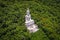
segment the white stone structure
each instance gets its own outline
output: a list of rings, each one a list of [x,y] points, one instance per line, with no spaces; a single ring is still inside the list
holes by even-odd
[[[34,20],[31,19],[31,17],[30,12],[28,7],[27,12],[27,13],[25,17],[25,24],[27,28],[30,32],[30,33],[34,32],[33,33],[39,30],[37,25],[35,23],[34,25]]]

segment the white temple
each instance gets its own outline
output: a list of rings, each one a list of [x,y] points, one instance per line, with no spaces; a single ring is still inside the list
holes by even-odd
[[[34,25],[34,20],[31,19],[31,17],[30,12],[28,7],[27,12],[27,13],[25,17],[25,24],[30,33],[32,33],[33,31],[33,33],[39,30],[37,25],[35,23]]]

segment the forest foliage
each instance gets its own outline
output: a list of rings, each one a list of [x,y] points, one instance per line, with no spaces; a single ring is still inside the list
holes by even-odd
[[[0,40],[60,40],[60,0],[0,0]],[[28,33],[30,32],[26,29],[25,22],[25,17],[27,8],[31,9],[30,10],[30,14],[31,12],[32,19],[34,19],[36,24],[38,25],[39,29],[40,30],[34,33]]]

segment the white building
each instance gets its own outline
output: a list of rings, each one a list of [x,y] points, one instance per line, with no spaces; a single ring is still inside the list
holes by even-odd
[[[34,32],[33,33],[39,30],[37,25],[35,23],[34,25],[34,20],[31,19],[31,17],[30,12],[28,7],[27,12],[27,13],[25,17],[25,24],[27,28],[30,32],[30,33]]]

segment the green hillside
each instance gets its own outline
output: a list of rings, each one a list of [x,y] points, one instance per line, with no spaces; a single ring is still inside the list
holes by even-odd
[[[0,40],[60,40],[60,0],[28,0],[30,1],[26,0],[0,0]],[[38,25],[39,29],[40,30],[34,33],[28,33],[30,32],[26,29],[25,22],[25,17],[27,8],[31,9],[30,10],[30,14],[31,12],[32,19],[34,19],[36,24]]]

